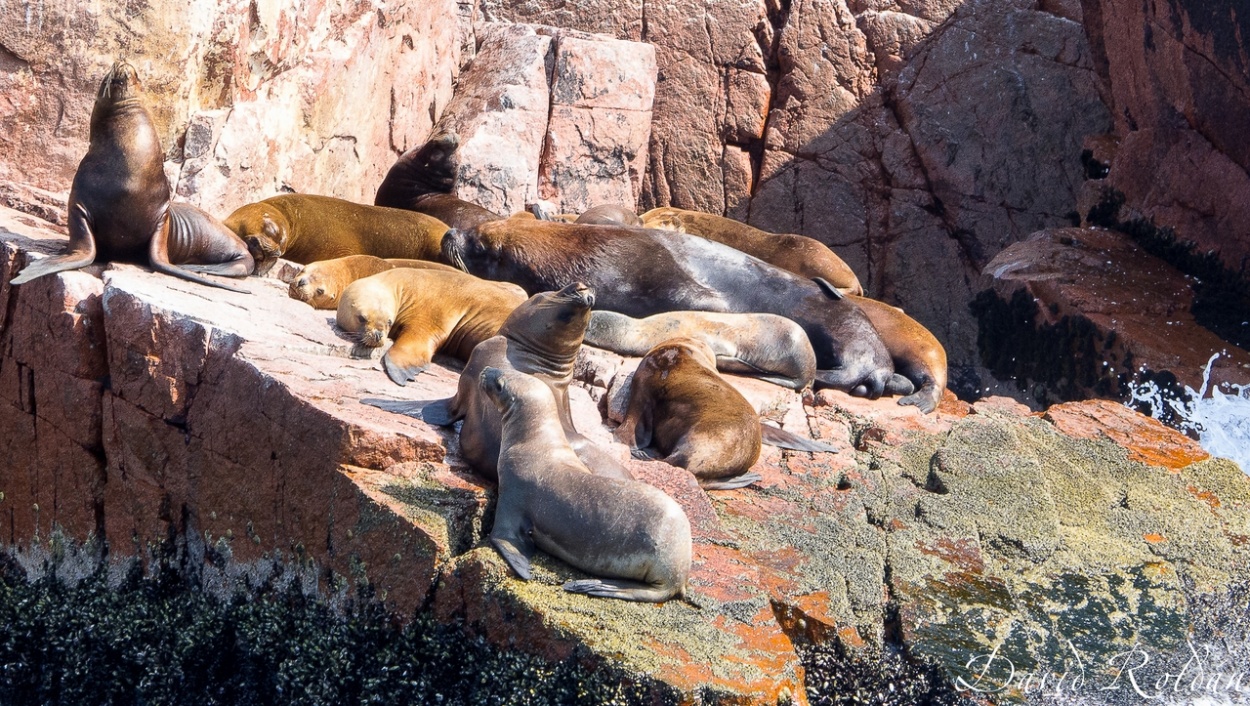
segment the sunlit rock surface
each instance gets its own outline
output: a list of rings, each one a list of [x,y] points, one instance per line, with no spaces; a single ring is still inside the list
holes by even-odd
[[[661,463],[628,461],[635,474],[677,498],[691,519],[696,545],[689,600],[643,606],[564,593],[559,585],[581,574],[549,556],[537,558],[534,581],[519,582],[484,540],[492,522],[494,490],[459,463],[454,433],[359,403],[364,398],[423,400],[451,395],[457,373],[437,365],[404,389],[389,383],[374,356],[358,358],[326,314],[288,298],[281,280],[254,277],[243,283],[250,295],[213,290],[128,265],[98,266],[13,287],[6,284],[30,251],[56,252],[65,238],[29,216],[5,210],[0,279],[0,444],[5,542],[20,546],[60,525],[73,537],[102,536],[117,555],[132,555],[171,539],[244,562],[274,551],[310,560],[340,576],[367,576],[392,608],[408,614],[420,606],[508,647],[556,659],[615,665],[659,696],[765,704],[804,700],[806,679],[795,646],[833,644],[859,655],[895,643],[940,665],[948,679],[973,679],[968,660],[999,645],[1018,664],[1055,665],[1070,639],[1090,660],[1100,661],[1140,640],[1164,650],[1183,643],[1189,621],[1184,590],[1218,594],[1250,572],[1250,480],[1228,461],[1206,457],[1181,435],[1126,409],[1095,402],[1055,406],[1040,416],[1002,397],[965,404],[948,395],[936,414],[826,391],[805,397],[755,381],[735,381],[766,418],[835,444],[839,453],[817,456],[766,448],[756,487],[705,494],[685,472]],[[572,393],[577,427],[604,444],[613,444],[599,408],[609,409],[635,362],[588,350]],[[616,443],[611,451],[625,461],[629,450]]]

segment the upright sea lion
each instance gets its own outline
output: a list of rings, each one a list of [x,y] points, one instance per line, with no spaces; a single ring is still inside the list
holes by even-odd
[[[288,292],[290,297],[304,302],[316,309],[334,309],[338,307],[339,298],[346,287],[357,280],[395,268],[429,269],[460,273],[455,268],[439,263],[422,260],[400,259],[383,259],[368,255],[355,255],[309,263],[291,281]],[[527,297],[520,287],[509,283],[490,282],[494,285],[514,293],[523,300]]]
[[[687,233],[719,242],[742,251],[776,266],[808,278],[822,277],[845,294],[862,295],[863,289],[851,268],[829,248],[815,239],[798,235],[769,233],[726,217],[663,206],[647,212],[641,216],[644,227]]]
[[[606,478],[592,474],[570,446],[556,419],[560,413],[549,387],[531,376],[487,366],[476,378],[479,392],[501,417],[502,450],[498,462],[499,489],[491,542],[519,577],[528,581],[531,575],[529,559],[536,547],[582,570],[605,578],[571,581],[564,584],[565,591],[627,600],[657,602],[684,596],[691,566],[692,546],[689,520],[679,505],[659,489],[639,481]]]
[[[476,379],[487,366],[519,371],[536,377],[550,386],[555,397],[561,425],[578,455],[596,474],[622,478],[631,478],[629,471],[575,430],[567,392],[596,293],[578,281],[559,290],[536,294],[515,309],[499,330],[499,335],[482,342],[474,349],[461,375],[456,396],[430,403],[383,403],[374,405],[391,411],[417,416],[432,424],[448,426],[463,418],[460,434],[461,455],[472,467],[487,478],[496,479],[500,445],[500,415],[492,404],[482,396]]]
[[[214,219],[190,206],[176,205],[172,224],[169,186],[163,169],[163,154],[157,132],[141,99],[141,88],[135,68],[123,61],[116,61],[100,83],[90,122],[90,145],[75,174],[70,190],[68,216],[69,241],[65,254],[31,262],[11,282],[20,285],[47,274],[81,268],[98,260],[148,263],[154,270],[203,284],[240,292],[247,291],[200,275],[173,264],[182,260],[193,264],[198,271],[245,276],[246,264],[214,225]]]
[[[427,368],[436,350],[466,362],[477,344],[496,335],[513,310],[527,299],[524,295],[461,272],[397,267],[353,282],[344,290],[337,309],[337,324],[346,332],[357,337],[366,346],[379,347],[387,336],[395,342],[382,359],[383,368],[392,381],[402,386]]]
[[[652,348],[644,357],[632,378],[625,418],[615,434],[640,458],[656,458],[688,470],[709,490],[740,488],[762,478],[748,470],[758,459],[762,440],[780,447],[811,451],[835,451],[833,447],[797,436],[775,427],[761,425],[758,413],[742,395],[716,371],[716,361],[713,349],[700,339],[673,338]]]
[[[806,333],[797,323],[782,316],[770,314],[681,311],[656,314],[643,319],[635,319],[612,311],[593,311],[585,338],[587,344],[629,356],[642,356],[664,341],[679,337],[696,338],[708,344],[714,350],[717,370],[756,377],[791,389],[800,390],[812,385],[816,371],[816,357]]]
[[[302,264],[352,255],[363,254],[384,258],[400,258],[437,261],[440,256],[440,241],[448,226],[429,216],[399,209],[363,205],[332,197],[298,194],[283,194],[237,208],[225,221],[225,225],[241,237],[256,260],[258,274],[266,273],[281,256]]]
[[[862,297],[850,297],[868,317],[878,332],[891,356],[895,370],[913,383],[917,389],[914,393],[903,397],[897,403],[901,405],[914,405],[927,414],[935,410],[941,399],[947,383],[947,360],[944,348],[931,332],[900,309],[878,301]]]
[[[914,387],[901,376],[894,376],[890,357],[872,324],[856,305],[843,299],[840,292],[776,267],[728,246],[687,234],[617,226],[597,226],[511,219],[485,223],[469,231],[449,230],[443,241],[444,258],[459,268],[483,278],[515,282],[528,292],[544,291],[566,281],[585,281],[597,290],[600,308],[638,317],[679,310],[772,313],[788,317],[803,327],[814,349],[818,365],[817,383],[875,398],[887,391],[896,394],[910,394]]]

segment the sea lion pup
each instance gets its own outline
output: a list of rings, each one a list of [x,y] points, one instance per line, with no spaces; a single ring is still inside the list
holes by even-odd
[[[367,347],[379,347],[387,336],[395,342],[382,358],[382,365],[390,380],[402,386],[428,367],[436,350],[466,362],[479,343],[495,335],[513,310],[527,299],[523,295],[461,272],[429,269],[395,268],[358,280],[344,290],[338,306],[336,320],[339,327]]]
[[[708,344],[715,354],[716,368],[721,371],[751,376],[792,389],[801,390],[812,384],[816,371],[816,357],[806,334],[799,325],[787,318],[773,314],[747,314],[692,311],[669,312],[636,319],[611,311],[593,311],[585,338],[585,343],[624,355],[641,357],[666,340],[679,337],[696,338]]]
[[[529,559],[536,547],[586,572],[603,578],[569,581],[562,586],[566,591],[627,600],[657,602],[684,596],[691,567],[692,549],[690,524],[682,508],[661,490],[639,481],[606,478],[592,474],[571,447],[557,423],[557,405],[549,387],[530,375],[486,366],[476,380],[481,393],[502,418],[502,438],[498,466],[498,499],[490,541],[517,575],[527,581],[531,576]]]
[[[499,454],[500,418],[493,405],[482,397],[476,378],[486,366],[529,373],[548,384],[555,396],[560,424],[582,461],[597,474],[621,478],[632,477],[627,469],[576,431],[572,420],[568,391],[595,295],[585,284],[577,282],[557,291],[542,292],[531,297],[515,309],[500,328],[498,335],[481,343],[473,350],[461,375],[456,395],[451,398],[427,403],[388,403],[374,405],[391,411],[415,416],[418,411],[425,422],[447,427],[463,419],[460,435],[461,456],[476,470],[489,479],[495,479]]]
[[[928,329],[913,319],[900,309],[879,301],[861,297],[849,297],[867,316],[877,330],[891,355],[895,371],[908,379],[916,386],[916,391],[897,400],[899,405],[915,405],[925,414],[933,412],[941,400],[947,381],[947,360],[944,347]]]
[[[443,239],[444,258],[462,270],[487,279],[511,281],[530,292],[544,291],[566,281],[583,280],[596,289],[600,308],[636,317],[681,310],[770,313],[786,316],[803,327],[816,354],[818,383],[876,399],[883,393],[910,394],[914,386],[903,377],[894,375],[890,356],[866,316],[835,289],[801,277],[722,244],[687,234],[621,226],[595,226],[517,219],[485,223],[467,232],[450,229]]]
[[[440,257],[440,241],[448,226],[435,218],[405,210],[364,205],[332,197],[301,194],[283,194],[237,208],[225,221],[225,225],[241,237],[255,259],[258,274],[264,274],[282,257],[302,264],[359,254],[372,255],[383,258],[399,258],[438,261]]]
[[[630,445],[635,457],[658,459],[689,470],[706,490],[737,489],[759,480],[762,476],[748,471],[758,459],[762,441],[785,448],[809,451],[837,451],[829,445],[800,437],[775,427],[763,426],[755,409],[736,389],[717,372],[714,351],[704,341],[692,338],[675,338],[657,345],[646,354],[633,376],[624,420],[616,432],[618,439]]]
[[[290,283],[288,293],[291,298],[303,301],[316,309],[336,309],[343,290],[354,281],[395,268],[428,269],[460,273],[455,268],[439,263],[421,260],[401,259],[384,259],[366,255],[354,255],[310,263],[303,268]],[[490,283],[516,295],[523,301],[526,297],[524,290],[514,284],[499,282]]]
[[[645,227],[687,233],[728,245],[781,268],[809,278],[820,277],[831,283],[845,294],[863,295],[863,289],[852,269],[830,249],[818,240],[801,235],[769,233],[732,219],[705,213],[669,207],[660,207],[647,212],[640,217]]]
[[[224,239],[211,217],[188,205],[176,205],[171,218],[170,191],[163,167],[163,153],[155,127],[141,99],[142,90],[135,68],[121,60],[115,62],[100,83],[90,122],[90,145],[73,178],[68,205],[69,242],[64,254],[31,262],[12,281],[16,286],[48,274],[85,267],[98,260],[145,263],[157,271],[210,286],[246,293],[243,289],[206,277],[174,264],[183,260],[206,272],[234,274],[245,267],[229,240]]]

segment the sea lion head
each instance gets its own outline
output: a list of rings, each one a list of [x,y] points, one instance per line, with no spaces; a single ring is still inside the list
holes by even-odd
[[[336,307],[338,302],[338,294],[337,289],[317,265],[319,263],[311,263],[303,268],[289,284],[289,297],[307,303],[314,308],[321,309],[327,309]]]
[[[342,293],[337,310],[336,319],[337,324],[350,338],[367,347],[380,347],[393,326],[398,306],[394,289],[378,280],[367,277],[352,283]]]
[[[548,386],[536,377],[517,371],[506,371],[487,365],[479,376],[479,386],[483,392],[501,412],[505,413],[512,408],[548,403],[554,408],[554,398]]]
[[[449,228],[445,233],[441,241],[441,253],[444,260],[463,272],[474,274],[479,265],[497,260],[491,257],[493,248],[477,235],[476,229],[468,231],[454,228]],[[471,265],[475,266],[473,270],[469,269]]]
[[[133,66],[124,60],[118,59],[112,66],[101,81],[97,94],[97,102],[109,102],[114,103],[131,98],[137,97],[141,89],[137,71]]]
[[[265,275],[286,251],[289,243],[289,223],[282,214],[262,203],[247,204],[238,209],[224,221],[225,226],[235,232],[245,243],[256,264],[255,275]]]
[[[652,365],[660,369],[670,369],[676,367],[682,358],[692,359],[698,363],[712,370],[716,370],[716,361],[715,354],[710,345],[703,340],[690,337],[676,337],[667,340],[655,346],[646,354],[646,359],[653,361]]]
[[[594,290],[582,282],[574,282],[557,291],[536,294],[520,305],[508,316],[498,333],[528,348],[554,358],[570,358],[575,356],[582,343],[595,299]]]

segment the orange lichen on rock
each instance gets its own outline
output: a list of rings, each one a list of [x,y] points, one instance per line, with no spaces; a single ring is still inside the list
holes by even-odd
[[[1147,464],[1177,471],[1193,463],[1207,459],[1211,456],[1195,441],[1153,419],[1130,409],[1121,404],[1106,400],[1089,400],[1055,405],[1044,412],[1042,417],[1064,433],[1074,437],[1091,439],[1106,438],[1128,450],[1130,459]]]

